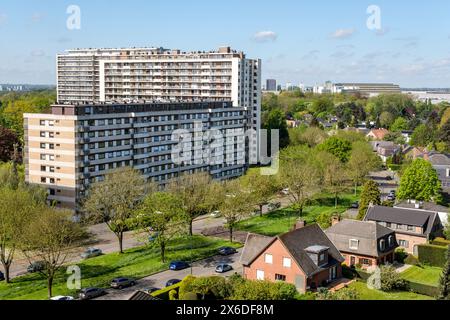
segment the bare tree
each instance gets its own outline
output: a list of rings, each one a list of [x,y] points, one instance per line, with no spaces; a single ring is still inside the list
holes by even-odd
[[[128,224],[133,212],[145,195],[150,189],[154,188],[151,184],[147,184],[143,176],[136,171],[130,168],[121,168],[106,175],[103,181],[95,183],[88,191],[88,196],[84,203],[83,209],[87,216],[97,222],[104,222],[116,236],[119,243],[120,253],[123,253],[123,238],[124,234],[129,228]]]
[[[30,222],[24,229],[21,235],[21,249],[31,264],[33,259],[37,259],[44,263],[44,268],[39,272],[47,278],[48,297],[52,298],[52,288],[55,275],[58,269],[65,264],[67,258],[81,241],[86,239],[89,236],[81,225],[72,221],[72,214],[70,211],[58,210],[47,207],[42,207],[34,216]]]

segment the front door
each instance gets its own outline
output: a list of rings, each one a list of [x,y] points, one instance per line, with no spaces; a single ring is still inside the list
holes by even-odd
[[[356,263],[356,257],[352,256],[351,255],[350,262],[350,266],[354,266]]]

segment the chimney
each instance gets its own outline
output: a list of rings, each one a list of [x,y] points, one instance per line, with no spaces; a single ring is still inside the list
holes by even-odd
[[[295,224],[293,230],[297,230],[305,227],[306,226],[306,222],[302,219],[299,219]]]
[[[332,218],[332,226],[333,226],[337,224],[341,221],[341,219],[339,215],[333,215]]]

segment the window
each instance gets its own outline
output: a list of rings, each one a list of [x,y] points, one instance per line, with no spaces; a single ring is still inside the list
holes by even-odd
[[[41,149],[45,149],[46,148],[46,144],[45,143],[41,143],[40,146]]]
[[[270,254],[265,254],[265,263],[269,264],[273,264],[273,256]]]
[[[409,225],[407,227],[407,231],[414,231],[414,227]]]
[[[41,172],[45,172],[46,170],[46,166],[41,166]]]
[[[45,126],[45,120],[40,120],[40,124],[41,126]]]
[[[265,276],[264,271],[261,270],[257,270],[256,275],[257,280],[264,280]]]
[[[275,281],[281,281],[285,282],[286,280],[286,276],[284,275],[279,274],[275,274]]]
[[[45,177],[41,177],[41,183],[46,183],[46,178]]]
[[[45,137],[46,135],[47,134],[43,131],[40,132],[40,137]]]
[[[394,238],[391,234],[391,237],[390,235],[388,239],[389,247],[392,247],[394,244]]]
[[[359,246],[359,240],[354,239],[350,239],[349,242],[349,248],[353,250],[358,250]]]
[[[319,256],[319,262],[321,262],[325,260],[325,253],[321,253]]]
[[[386,249],[386,241],[384,240],[380,240],[380,250],[383,251]]]
[[[283,258],[283,267],[290,268],[291,268],[291,259],[289,258]]]
[[[392,224],[390,223],[386,223],[386,227],[389,228],[393,227],[392,226]]]
[[[405,240],[399,240],[399,244],[400,246],[405,248],[409,248],[409,242]]]

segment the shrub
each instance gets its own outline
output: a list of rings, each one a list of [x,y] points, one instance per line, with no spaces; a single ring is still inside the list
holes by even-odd
[[[203,277],[194,279],[190,285],[191,287],[191,291],[200,295],[202,295],[203,299],[204,299],[206,295],[211,294],[217,299],[222,299],[226,298],[230,296],[232,291],[230,285],[225,278],[217,276],[210,277]]]
[[[180,300],[191,301],[198,300],[197,294],[192,292],[187,292],[183,294],[183,296],[180,295]]]
[[[417,266],[418,265],[420,265],[420,263],[417,257],[416,257],[412,255],[408,255],[405,259],[404,262],[405,264]]]
[[[395,260],[398,262],[403,264],[408,256],[408,253],[402,248],[397,248],[395,251]]]
[[[381,290],[387,292],[395,290],[402,290],[406,288],[407,286],[407,282],[403,279],[401,278],[400,274],[396,272],[395,268],[391,266],[383,266],[379,269],[381,269]]]
[[[167,300],[170,299],[170,291],[175,290],[177,293],[179,289],[182,282],[181,282],[172,286],[164,288],[160,290],[153,292],[152,295],[153,296],[163,300]]]
[[[358,292],[355,289],[346,287],[342,289],[334,292],[332,292],[325,288],[319,288],[317,294],[316,299],[319,300],[359,300],[360,297]]]
[[[424,284],[408,281],[407,284],[408,289],[413,292],[420,294],[426,295],[432,297],[437,297],[439,294],[439,288],[435,286],[432,286]]]
[[[273,283],[268,281],[254,281],[246,280],[243,282],[237,282],[233,293],[232,300],[255,300],[253,301],[262,300],[294,300],[298,297],[298,293],[294,285],[280,282]]]
[[[182,297],[184,297],[186,293],[192,292],[192,282],[197,278],[191,275],[189,275],[184,278],[179,287],[179,296],[181,299],[185,299]]]
[[[419,261],[424,264],[431,265],[429,266],[441,267],[441,268],[445,265],[446,261],[446,257],[447,247],[432,245],[419,245],[418,248],[419,257]]]
[[[352,269],[345,265],[343,265],[342,268],[342,276],[345,278],[350,279],[354,279],[355,277],[355,273]]]
[[[173,289],[169,291],[169,300],[177,300],[178,294],[176,290]]]
[[[446,246],[450,245],[450,240],[449,240],[442,238],[438,238],[434,239],[431,243],[433,245],[439,246],[443,246],[448,247]]]

